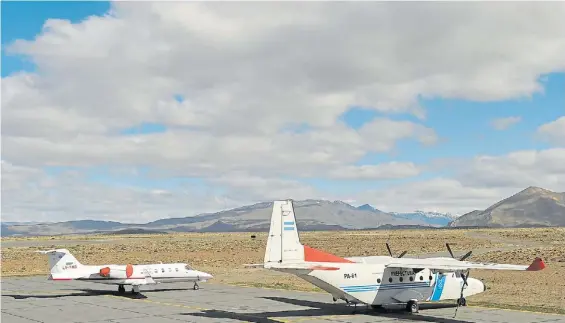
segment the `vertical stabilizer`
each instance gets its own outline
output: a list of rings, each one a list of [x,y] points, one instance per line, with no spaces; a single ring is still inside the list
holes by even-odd
[[[281,262],[295,262],[304,260],[304,249],[299,239],[292,200],[285,200],[283,201],[274,201],[271,219],[270,229],[266,249],[264,263]]]
[[[83,265],[66,249],[54,249],[56,250],[41,251],[37,251],[47,255],[49,262],[50,272],[54,277],[59,276],[79,270]]]

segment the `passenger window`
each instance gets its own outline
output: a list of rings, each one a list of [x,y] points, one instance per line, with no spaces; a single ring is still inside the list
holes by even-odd
[[[403,277],[399,277],[399,281],[402,282],[403,282]]]
[[[172,270],[173,269],[169,268],[169,272],[172,272]]]
[[[423,280],[423,276],[420,276],[420,280],[422,281]]]
[[[377,283],[381,283],[381,279],[379,277],[377,280]]]
[[[430,281],[434,278],[430,275],[429,278]]]
[[[392,282],[393,280],[391,276],[389,279],[389,282]]]
[[[154,273],[158,273],[158,269],[154,269]]]
[[[175,268],[176,272],[178,272],[180,270],[177,268]]]
[[[411,281],[415,280],[414,279],[414,277],[410,276],[409,279]]]
[[[161,270],[164,274],[165,270],[163,267]]]

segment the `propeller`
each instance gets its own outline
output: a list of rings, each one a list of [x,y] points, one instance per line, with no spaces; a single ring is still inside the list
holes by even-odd
[[[469,277],[470,269],[467,269],[467,270],[466,274],[462,273],[461,274],[462,280],[463,278],[463,283],[461,287],[460,295],[460,299],[458,300],[457,301],[457,306],[455,311],[454,318],[456,317],[458,308],[461,304],[461,300],[465,297],[463,297],[463,293],[465,286],[468,286],[467,279]]]
[[[388,252],[391,257],[395,257],[392,254],[391,249],[387,241],[386,245]],[[400,255],[397,256],[397,258],[402,258],[405,254],[406,256],[407,251],[403,251]]]
[[[470,251],[465,254],[465,255],[462,256],[457,260],[462,261],[466,259],[472,255],[472,251]],[[453,253],[450,247],[449,243],[446,243],[446,247],[447,247],[449,254],[450,252],[451,257],[455,259],[456,258]]]
[[[457,314],[457,310],[461,304],[461,300],[465,297],[463,297],[463,293],[465,286],[468,286],[467,279],[469,277],[470,269],[467,269],[466,273],[461,272],[461,277],[463,281],[463,283],[461,287],[460,296],[460,297],[457,301],[457,306],[455,311],[454,318]],[[457,260],[462,261],[466,259],[472,255],[472,251],[469,251]],[[454,255],[450,247],[449,243],[446,243],[446,246],[452,258],[457,259]]]

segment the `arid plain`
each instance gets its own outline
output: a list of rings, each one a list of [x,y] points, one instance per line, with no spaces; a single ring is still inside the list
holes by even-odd
[[[409,256],[425,257],[438,255],[447,256],[445,242],[449,243],[457,256],[470,250],[474,251],[469,261],[483,261],[522,264],[528,264],[536,257],[542,257],[548,268],[540,272],[518,272],[471,270],[471,277],[482,279],[488,288],[485,293],[470,297],[468,301],[470,305],[477,305],[558,313],[565,314],[565,228],[523,229],[427,230],[366,231],[342,232],[301,232],[301,240],[304,244],[342,256],[387,255],[385,243],[389,242],[395,255],[407,250]],[[321,291],[315,287],[293,276],[260,269],[246,269],[242,264],[262,262],[267,233],[177,233],[156,235],[103,235],[2,238],[2,276],[48,275],[47,258],[33,251],[41,249],[68,248],[82,264],[89,264],[171,262],[187,262],[199,269],[214,274],[214,279],[209,283],[218,283],[310,291]],[[329,294],[319,296],[330,298]]]

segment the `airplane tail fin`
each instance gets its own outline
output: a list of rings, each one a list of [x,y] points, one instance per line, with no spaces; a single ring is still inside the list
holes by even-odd
[[[66,274],[71,274],[72,272],[82,268],[84,266],[66,249],[53,249],[55,250],[37,251],[37,252],[48,255],[49,264],[51,276],[54,278],[58,276],[66,276]],[[71,275],[67,275],[70,277]]]
[[[284,201],[274,201],[273,206],[269,234],[264,259],[264,263],[278,263],[290,261],[302,261],[304,258],[303,246],[300,241],[296,223],[293,204],[292,200],[286,200]]]
[[[292,200],[285,200],[283,201],[274,201],[271,219],[270,229],[265,252],[264,261],[264,266],[271,266],[280,267],[281,264],[289,263],[290,264],[304,264],[309,262],[338,263],[349,263],[354,262],[304,245],[300,241],[297,228],[295,214]],[[334,270],[334,267],[329,268],[324,270]],[[326,268],[318,266],[319,269]],[[306,268],[310,268],[309,264]]]

